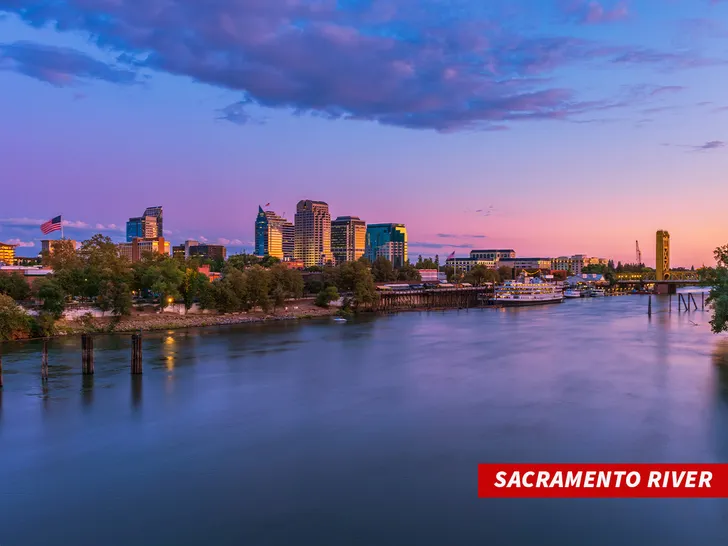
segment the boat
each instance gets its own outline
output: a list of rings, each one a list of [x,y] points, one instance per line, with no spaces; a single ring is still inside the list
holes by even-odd
[[[601,288],[592,288],[590,292],[590,296],[593,297],[603,297],[607,294],[606,293],[605,289]]]
[[[341,323],[346,323],[347,321],[348,320],[342,317],[334,317],[334,322]]]
[[[564,298],[568,298],[570,299],[583,297],[582,291],[577,289],[568,289],[563,292],[563,294]]]
[[[490,304],[506,306],[528,306],[562,302],[564,297],[561,286],[554,283],[543,282],[539,279],[525,277],[517,280],[507,280],[502,285],[496,286],[494,296],[488,299]]]

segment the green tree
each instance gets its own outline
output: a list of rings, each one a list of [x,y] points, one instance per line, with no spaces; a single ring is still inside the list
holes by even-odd
[[[26,338],[30,335],[31,329],[31,320],[27,313],[19,306],[15,302],[10,296],[4,295],[0,295],[0,341],[6,341]]]
[[[705,283],[711,287],[709,296],[707,302],[711,304],[713,309],[713,319],[710,321],[712,332],[717,333],[728,331],[728,244],[715,249],[714,254],[716,261],[716,267],[709,270],[704,270],[700,272],[705,276]]]
[[[259,307],[264,311],[268,311],[271,303],[269,296],[270,276],[269,272],[260,265],[257,265],[250,268],[246,273],[246,281],[249,304],[253,307]]]
[[[131,289],[130,285],[123,278],[118,280],[105,279],[101,281],[96,301],[98,308],[105,312],[111,311],[114,316],[126,316],[130,314],[132,306]]]
[[[298,271],[290,269],[279,263],[273,265],[269,271],[269,294],[270,298],[273,302],[274,308],[283,305],[287,299],[300,298],[303,294],[304,284],[302,274]]]
[[[246,268],[260,263],[260,258],[251,254],[243,253],[241,254],[231,255],[228,259],[226,265],[241,270],[239,271],[244,271]]]
[[[46,312],[53,316],[56,320],[61,318],[66,306],[66,296],[62,288],[59,283],[52,279],[45,279],[37,285],[37,296],[42,302],[41,308]]]
[[[335,286],[328,286],[323,289],[317,296],[315,302],[317,306],[325,308],[329,306],[331,302],[336,301],[340,298],[339,292]]]
[[[357,308],[373,305],[377,301],[379,296],[374,281],[372,273],[365,263],[360,261],[343,263],[339,268],[336,283],[338,288],[342,293],[352,295],[350,300],[352,307]]]
[[[0,294],[9,295],[14,301],[24,301],[30,296],[31,290],[29,285],[22,273],[14,273],[10,274],[0,273]]]
[[[506,266],[500,266],[497,270],[498,275],[500,280],[502,281],[506,280],[513,279],[513,268]]]
[[[397,278],[391,262],[385,256],[378,256],[371,265],[372,274],[375,282],[386,282],[393,281]]]
[[[204,285],[209,284],[209,280],[207,276],[192,268],[187,267],[184,273],[183,279],[180,285],[179,289],[185,308],[185,312],[189,311],[194,303],[195,299],[199,298],[200,294],[205,290]]]
[[[497,271],[487,268],[485,265],[479,264],[472,268],[468,275],[466,277],[466,281],[471,283],[475,286],[482,286],[487,283],[496,283],[500,281]]]
[[[421,276],[419,270],[410,263],[406,263],[396,271],[397,280],[404,281],[421,281]]]
[[[267,255],[260,261],[260,265],[265,268],[269,268],[275,264],[277,264],[281,262],[282,261],[278,258],[273,256]]]
[[[53,270],[53,277],[58,283],[66,294],[72,297],[82,296],[84,291],[85,267],[80,255],[76,250],[73,242],[69,240],[59,240],[54,243],[53,252],[45,252],[42,256],[42,263]]]
[[[421,259],[422,257],[420,256],[417,263],[414,265],[418,269],[428,269],[433,270],[431,269],[439,270],[439,265],[432,260],[431,258]]]

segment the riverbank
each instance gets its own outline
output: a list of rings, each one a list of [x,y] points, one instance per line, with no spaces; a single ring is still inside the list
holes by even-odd
[[[55,335],[59,336],[98,332],[121,333],[201,327],[288,320],[298,320],[335,315],[339,311],[337,307],[323,308],[317,307],[310,300],[289,303],[286,307],[273,312],[254,311],[237,313],[217,314],[213,313],[182,315],[171,313],[146,312],[136,313],[126,317],[83,317],[71,320],[61,319],[55,325]]]

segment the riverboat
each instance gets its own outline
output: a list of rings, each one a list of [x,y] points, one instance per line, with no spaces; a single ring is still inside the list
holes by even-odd
[[[501,285],[495,287],[494,297],[489,298],[489,303],[496,305],[509,306],[528,306],[555,303],[561,303],[564,298],[562,287],[553,283],[543,282],[538,279],[528,278],[516,280],[507,280]]]

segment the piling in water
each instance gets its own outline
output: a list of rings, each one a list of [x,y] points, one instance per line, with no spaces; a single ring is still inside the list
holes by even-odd
[[[43,341],[42,353],[41,372],[41,378],[44,382],[48,380],[48,342],[45,338]]]
[[[651,293],[648,297],[648,316],[651,316],[652,314],[652,297]]]
[[[703,292],[701,292],[701,310],[705,311],[705,293]]]
[[[142,374],[142,338],[141,333],[137,334],[133,334],[132,337],[131,360],[131,374],[136,375]]]
[[[93,339],[91,335],[87,334],[82,334],[82,375],[94,375],[94,360]]]
[[[0,355],[0,389],[4,388],[3,387],[3,372],[2,359],[2,355]]]

